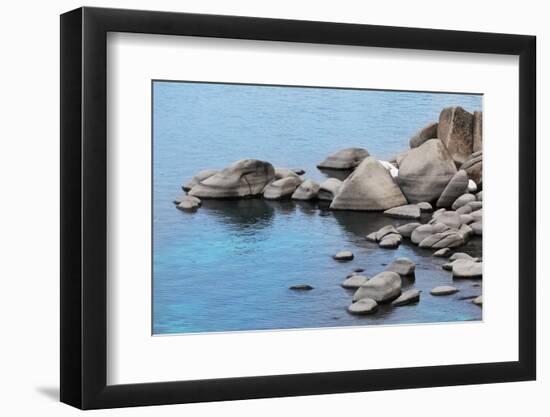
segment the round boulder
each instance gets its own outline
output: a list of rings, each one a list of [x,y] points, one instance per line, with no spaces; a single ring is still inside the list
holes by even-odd
[[[311,180],[306,180],[299,185],[292,195],[292,199],[305,201],[309,200],[313,200],[317,199],[319,190],[320,189],[319,185],[315,182]]]
[[[385,271],[378,274],[369,280],[356,291],[353,297],[353,302],[368,298],[375,300],[377,302],[386,302],[391,301],[396,298],[401,294],[401,277],[397,273],[389,271]]]

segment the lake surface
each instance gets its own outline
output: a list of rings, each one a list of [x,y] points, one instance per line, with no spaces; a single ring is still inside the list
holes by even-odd
[[[482,310],[463,298],[479,295],[481,281],[465,280],[453,281],[450,273],[440,267],[446,260],[431,257],[432,251],[420,249],[406,241],[396,250],[383,249],[365,240],[365,235],[385,225],[406,223],[375,213],[330,211],[327,204],[287,201],[274,202],[261,199],[233,200],[205,200],[198,212],[188,213],[177,210],[172,202],[181,193],[181,185],[202,169],[220,169],[239,159],[252,158],[270,161],[274,166],[305,169],[304,177],[320,181],[332,175],[342,177],[342,173],[320,172],[315,165],[342,147],[363,147],[379,159],[387,159],[407,148],[409,138],[427,123],[436,121],[443,106],[460,105],[469,111],[482,110],[482,96],[474,95],[280,87],[168,82],[153,82],[153,334],[330,327],[361,325],[447,322],[481,319]],[[405,286],[423,290],[419,304],[393,308],[382,304],[377,313],[364,317],[353,316],[345,312],[353,293],[339,285],[354,268],[364,268],[368,277],[380,272],[394,259],[405,255],[416,263],[416,280],[404,282]],[[461,289],[459,293],[445,297],[433,297],[428,293],[434,286],[452,284]],[[481,257],[481,238],[476,237],[459,250]],[[354,261],[341,263],[333,260],[332,255],[345,248],[354,251]],[[315,289],[305,292],[290,291],[288,287],[296,284],[311,284]]]

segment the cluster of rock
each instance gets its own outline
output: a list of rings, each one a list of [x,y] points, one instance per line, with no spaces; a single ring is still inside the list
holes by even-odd
[[[372,156],[364,148],[349,148],[338,151],[318,164],[319,169],[353,170],[344,182],[332,177],[319,184],[311,179],[302,179],[303,171],[274,167],[271,163],[254,159],[239,160],[221,170],[203,170],[182,186],[187,195],[200,199],[246,198],[260,196],[269,199],[319,200],[329,202],[332,210],[386,211],[389,216],[416,219],[420,218],[420,213],[432,208],[450,208],[461,194],[480,192],[482,187],[482,112],[472,114],[459,107],[449,107],[442,110],[438,122],[429,124],[410,139],[410,149],[401,153],[390,161],[381,161]],[[177,203],[178,208],[186,210],[198,207],[181,197],[183,204]]]

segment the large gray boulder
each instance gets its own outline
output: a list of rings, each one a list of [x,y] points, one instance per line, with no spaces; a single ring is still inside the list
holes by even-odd
[[[481,111],[475,111],[473,115],[473,152],[482,151],[482,117],[483,115]]]
[[[318,168],[338,169],[342,169],[346,170],[356,168],[362,161],[362,160],[369,156],[369,152],[365,149],[361,148],[348,148],[339,151],[329,156],[324,160],[318,164]]]
[[[369,298],[365,298],[351,304],[348,308],[348,312],[352,314],[359,315],[373,314],[377,310],[378,306],[377,302]]]
[[[402,288],[401,277],[397,273],[389,271],[385,271],[378,274],[369,280],[356,291],[353,297],[353,302],[368,298],[375,300],[377,302],[384,302],[391,301],[396,298],[401,294],[401,286]]]
[[[292,199],[305,201],[310,200],[314,200],[318,198],[318,194],[320,187],[317,183],[311,180],[306,180],[299,185],[292,195]]]
[[[320,184],[320,188],[318,194],[318,199],[325,201],[333,201],[334,197],[338,192],[343,182],[335,178],[329,178]]]
[[[483,188],[482,187],[482,180],[483,160],[482,153],[478,154],[478,155],[474,154],[466,161],[461,165],[461,169],[465,170],[467,173],[469,178],[475,182],[479,189]]]
[[[443,144],[439,139],[430,139],[420,146],[409,151],[403,160],[400,165],[397,181],[409,203],[430,202],[437,200],[448,183],[456,173],[456,167],[451,156]]]
[[[437,201],[436,206],[442,208],[450,208],[456,199],[467,191],[469,179],[466,171],[461,169],[454,175],[445,187],[438,200]]]
[[[395,183],[389,172],[373,157],[366,157],[354,171],[342,184],[338,192],[331,203],[330,208],[337,210],[354,210],[377,211],[383,210],[407,204],[407,201],[399,188]]]
[[[473,115],[465,110],[461,107],[449,107],[442,110],[440,114],[438,129],[438,137],[446,147],[454,160],[459,163],[463,163],[473,152],[473,131],[474,119]]]
[[[415,269],[415,263],[408,258],[404,257],[398,258],[386,267],[386,271],[390,271],[398,273],[401,276],[409,276],[414,275]]]
[[[200,182],[191,188],[189,195],[201,198],[240,198],[254,196],[261,194],[266,185],[274,179],[275,172],[273,166],[268,162],[252,159],[246,159],[235,162],[221,171]]]
[[[415,204],[410,204],[408,205],[400,206],[389,209],[383,212],[385,215],[396,218],[409,219],[418,220],[421,216],[421,211],[419,206]]]
[[[276,180],[267,185],[264,190],[263,194],[264,198],[273,200],[277,199],[281,199],[289,197],[293,194],[296,189],[302,182],[301,178],[296,175],[294,176],[288,176],[281,179]]]
[[[410,139],[409,144],[411,149],[418,147],[426,141],[430,139],[437,138],[438,130],[438,123],[430,123],[418,132]]]
[[[191,180],[182,185],[182,189],[185,191],[188,191],[197,184],[218,173],[220,171],[214,170],[202,170],[193,176]]]
[[[404,291],[398,298],[393,301],[392,301],[391,305],[396,306],[401,306],[413,303],[418,302],[420,298],[420,291],[416,289],[409,289],[411,290]]]

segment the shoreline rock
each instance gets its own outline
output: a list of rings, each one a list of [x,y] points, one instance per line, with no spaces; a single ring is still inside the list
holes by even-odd
[[[317,165],[318,168],[323,169],[332,169],[345,170],[352,169],[358,166],[365,158],[369,156],[369,152],[365,149],[361,148],[347,148],[339,151],[329,156],[324,160]]]

